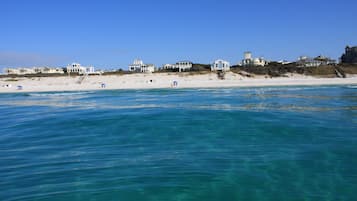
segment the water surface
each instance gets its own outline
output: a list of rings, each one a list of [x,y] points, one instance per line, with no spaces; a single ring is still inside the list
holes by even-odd
[[[282,87],[209,89],[123,90],[113,91],[0,94],[0,200],[8,201],[39,200],[94,200],[98,201],[123,200],[258,200],[355,200],[357,196],[357,88],[353,86],[332,86],[330,87]]]

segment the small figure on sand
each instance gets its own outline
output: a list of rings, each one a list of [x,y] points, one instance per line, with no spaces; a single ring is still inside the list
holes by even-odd
[[[176,88],[178,86],[178,82],[175,80],[174,80],[171,85],[171,87]]]

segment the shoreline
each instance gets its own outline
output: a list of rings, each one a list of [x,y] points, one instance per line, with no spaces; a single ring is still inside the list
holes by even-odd
[[[207,88],[257,87],[295,86],[317,86],[340,85],[357,85],[357,76],[351,75],[347,78],[320,78],[300,75],[298,74],[290,74],[289,77],[281,77],[267,78],[263,76],[257,76],[250,78],[232,72],[228,72],[224,80],[220,80],[215,73],[193,75],[182,73],[169,73],[147,74],[116,75],[96,76],[88,76],[83,79],[79,76],[73,77],[46,77],[20,78],[0,78],[0,93],[13,93],[36,92],[50,92],[85,91],[116,90],[122,90],[131,89],[135,90],[146,89],[184,89]],[[177,86],[174,85],[176,81]]]

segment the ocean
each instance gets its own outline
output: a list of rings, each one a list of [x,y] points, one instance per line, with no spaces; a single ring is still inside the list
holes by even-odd
[[[252,200],[273,201],[319,201],[350,201],[357,199],[357,86],[323,86],[317,87],[270,87],[248,88],[197,89],[129,90],[30,93],[0,94],[0,200],[7,201],[49,200],[54,201],[83,200],[88,201],[170,201]]]

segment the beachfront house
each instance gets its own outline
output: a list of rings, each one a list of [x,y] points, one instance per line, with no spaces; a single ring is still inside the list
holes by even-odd
[[[211,71],[229,71],[230,69],[230,63],[228,61],[224,61],[224,60],[219,59],[215,61],[211,64]]]
[[[346,46],[345,51],[345,53],[341,56],[340,61],[341,59],[341,63],[356,64],[357,64],[357,46],[352,47],[348,46]]]
[[[134,64],[129,65],[129,68],[128,68],[130,72],[138,72],[147,73],[151,73],[155,71],[155,66],[152,64],[144,64],[144,62],[143,61],[139,59],[135,59],[133,63]]]
[[[86,69],[85,67],[81,66],[81,64],[77,63],[73,63],[69,65],[67,65],[66,70],[68,74],[74,73],[77,74],[81,74],[85,73]]]
[[[129,71],[134,72],[141,72],[141,68],[144,64],[142,60],[138,59],[135,59],[133,63],[134,64],[129,65]]]
[[[248,51],[244,53],[244,58],[241,63],[241,65],[246,67],[249,66],[264,66],[268,64],[268,62],[263,58],[262,57],[258,58],[254,58],[252,57],[252,53]]]
[[[64,74],[64,70],[62,68],[58,68],[44,67],[35,67],[33,68],[35,72],[35,73],[48,74]]]
[[[67,65],[66,69],[68,74],[69,74],[90,75],[100,74],[102,73],[98,71],[98,72],[94,70],[94,67],[92,66],[84,67],[86,66],[81,66],[81,64],[77,63],[73,63],[69,65]]]
[[[299,57],[297,62],[296,62],[298,67],[314,67],[330,65],[335,65],[336,63],[336,61],[327,57],[321,55],[319,56],[314,58],[306,57],[308,56],[303,56]]]
[[[140,72],[145,73],[153,73],[155,70],[155,66],[152,64],[145,64],[141,66]]]
[[[177,69],[179,72],[186,71],[192,68],[193,64],[191,61],[180,61],[175,64],[165,64],[163,67],[163,69],[170,70],[168,69],[173,70]]]

